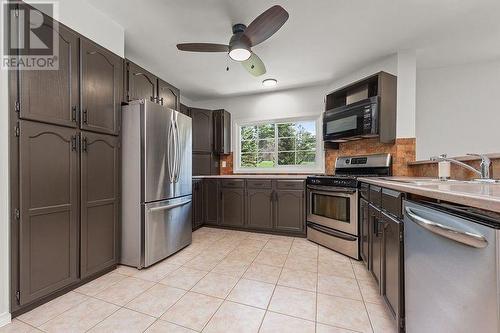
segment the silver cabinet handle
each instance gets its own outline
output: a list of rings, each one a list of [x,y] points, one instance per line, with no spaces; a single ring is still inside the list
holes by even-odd
[[[191,202],[193,200],[189,200],[179,203],[173,204],[165,206],[153,207],[148,209],[149,212],[152,212],[166,210],[176,208],[187,204]]]
[[[416,214],[410,207],[406,207],[405,211],[408,217],[415,223],[423,228],[441,236],[455,241],[475,248],[484,248],[489,244],[484,236],[475,234],[468,232],[463,231],[440,224],[426,219]]]

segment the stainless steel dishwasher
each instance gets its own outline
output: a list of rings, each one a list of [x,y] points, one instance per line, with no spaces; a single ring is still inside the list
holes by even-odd
[[[500,215],[481,211],[458,205],[405,201],[404,205],[405,301],[407,333],[434,332],[471,333],[500,333],[500,293],[500,250],[499,246],[500,230]]]

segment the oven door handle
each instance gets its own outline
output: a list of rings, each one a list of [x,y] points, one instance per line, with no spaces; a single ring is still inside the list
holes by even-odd
[[[347,241],[357,241],[357,237],[344,234],[329,228],[324,227],[316,224],[310,223],[306,225],[310,228],[329,235],[335,237],[343,239]]]
[[[309,189],[309,193],[312,195],[313,194],[327,195],[326,196],[336,197],[351,198],[355,196],[356,192],[356,191],[347,193],[344,191],[325,191],[315,190]]]
[[[338,187],[328,186],[308,185],[307,184],[307,188],[313,190],[328,192],[334,192],[351,193],[355,193],[357,190],[357,188]]]

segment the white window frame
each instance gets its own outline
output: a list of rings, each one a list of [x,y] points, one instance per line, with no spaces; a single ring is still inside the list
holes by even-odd
[[[238,174],[272,174],[287,173],[301,174],[324,173],[325,166],[324,159],[324,149],[322,137],[322,116],[303,116],[305,117],[281,118],[269,119],[256,121],[254,120],[235,120],[233,124],[233,147],[235,148],[233,152],[233,173]],[[314,165],[298,166],[281,166],[277,165],[271,168],[244,168],[240,167],[241,155],[241,134],[240,127],[245,126],[252,126],[273,123],[299,122],[301,121],[314,121],[316,125],[316,162]]]

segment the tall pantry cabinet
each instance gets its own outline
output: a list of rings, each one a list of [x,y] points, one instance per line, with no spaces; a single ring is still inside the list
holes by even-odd
[[[76,286],[82,281],[93,278],[114,267],[118,259],[120,187],[120,114],[123,89],[123,59],[50,18],[44,15],[43,29],[50,33],[56,30],[59,41],[59,70],[21,70],[9,72],[9,102],[12,108],[10,116],[11,125],[11,202],[13,215],[11,222],[11,245],[12,289],[11,310],[15,316]],[[22,3],[20,10],[29,6]]]

